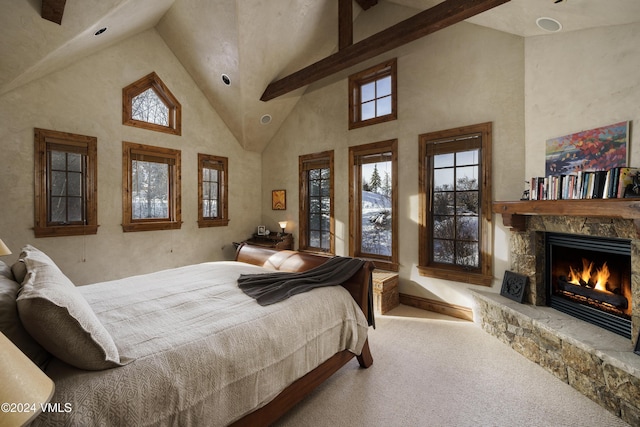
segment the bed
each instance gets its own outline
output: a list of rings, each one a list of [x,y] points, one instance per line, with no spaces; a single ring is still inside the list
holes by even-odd
[[[54,381],[56,388],[51,401],[64,410],[40,414],[32,426],[83,425],[212,425],[269,425],[355,356],[364,369],[373,363],[367,340],[367,328],[372,322],[370,298],[372,263],[364,261],[356,273],[337,286],[323,286],[264,307],[237,287],[238,276],[274,272],[300,272],[318,268],[331,258],[311,254],[243,245],[238,248],[235,261],[204,263],[79,287],[73,285],[47,255],[28,245],[13,269],[16,281],[22,282],[16,304],[22,326],[36,342],[31,344],[42,354],[56,354],[47,361],[36,361]],[[57,292],[42,291],[58,285]]]

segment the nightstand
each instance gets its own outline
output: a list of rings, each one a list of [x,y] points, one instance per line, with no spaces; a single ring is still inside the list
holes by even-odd
[[[281,233],[273,232],[267,235],[261,235],[255,234],[250,238],[242,242],[250,245],[266,247],[273,248],[280,250],[293,250],[293,238],[292,234],[288,233],[283,234]]]

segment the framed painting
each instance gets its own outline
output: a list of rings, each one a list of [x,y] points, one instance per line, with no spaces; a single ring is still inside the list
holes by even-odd
[[[286,210],[286,190],[273,190],[272,193],[272,210]]]
[[[500,294],[508,298],[518,302],[522,303],[524,297],[524,293],[527,281],[527,276],[509,271],[505,271],[501,290]]]
[[[628,165],[629,153],[628,141],[630,121],[621,122],[552,139],[546,140],[545,171],[545,176],[569,174],[581,171],[605,171],[617,167],[624,167]]]

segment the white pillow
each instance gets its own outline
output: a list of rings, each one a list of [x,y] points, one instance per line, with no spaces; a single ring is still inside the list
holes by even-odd
[[[24,328],[50,353],[69,364],[82,369],[91,370],[98,370],[121,366],[119,354],[112,338],[96,316],[90,306],[73,284],[47,255],[28,244],[23,250],[23,258],[27,268],[27,275],[17,298],[18,312]]]

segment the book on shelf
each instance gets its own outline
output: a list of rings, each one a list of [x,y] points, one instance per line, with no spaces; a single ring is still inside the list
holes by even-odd
[[[628,187],[634,183],[634,177],[640,176],[640,167],[617,167],[604,171],[579,171],[574,173],[531,178],[529,185],[529,192],[530,200],[555,200],[623,198]]]

